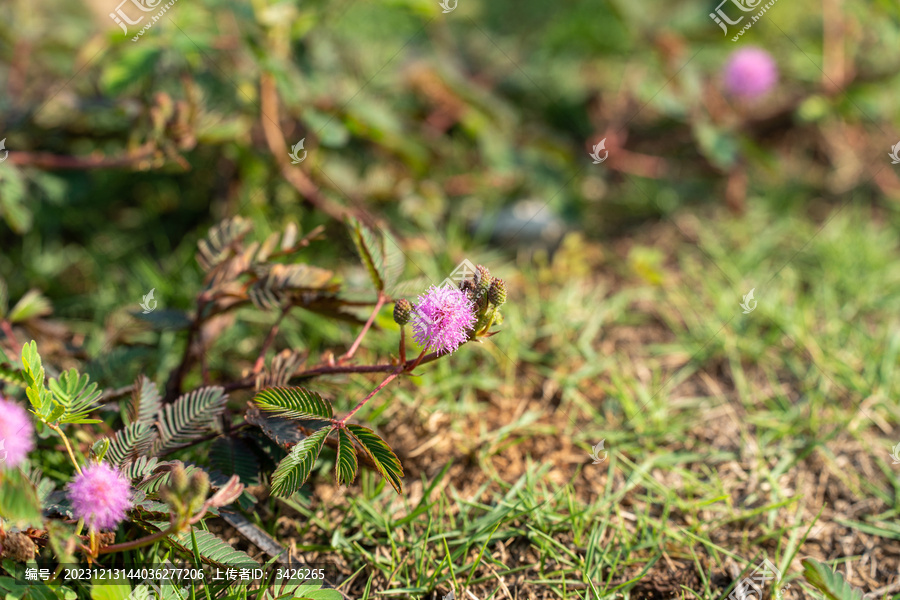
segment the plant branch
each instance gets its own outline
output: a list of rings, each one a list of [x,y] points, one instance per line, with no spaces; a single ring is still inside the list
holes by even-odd
[[[361,401],[344,417],[336,423],[338,427],[344,427],[348,419],[365,405],[369,400],[389,383],[403,372],[403,368],[398,368],[395,372],[390,375]]]
[[[12,345],[13,349],[17,355],[21,353],[21,345],[16,338],[9,321],[3,318],[0,322],[0,327],[5,335],[9,340]]]
[[[71,446],[69,442],[67,437],[59,426],[53,424],[47,423],[47,426],[52,430],[56,432],[62,439],[65,445],[66,449],[73,464],[76,470],[79,475],[82,473],[81,469],[75,457]]]
[[[278,124],[279,106],[278,97],[274,77],[268,73],[262,73],[260,80],[261,122],[266,142],[284,177],[301,195],[309,203],[340,222],[349,211],[343,207],[336,206],[323,195],[319,189],[301,169],[293,167],[288,160],[287,143]]]
[[[353,344],[348,351],[337,360],[337,364],[341,364],[352,358],[374,321],[377,315],[385,303],[387,298],[383,291],[379,291],[378,295],[378,299],[373,311]]]
[[[276,337],[280,324],[293,306],[289,304],[283,308],[280,315],[272,327],[269,333],[263,343],[252,372],[254,374],[258,374],[263,369],[266,353]]]
[[[198,298],[197,314],[191,324],[185,349],[180,363],[178,369],[174,372],[169,381],[166,388],[166,394],[164,402],[169,403],[173,401],[180,393],[183,380],[188,371],[191,360],[191,352],[194,341],[201,328],[203,321],[203,312],[207,304],[204,300]]]
[[[169,528],[151,535],[127,542],[106,546],[98,550],[97,554],[104,554],[135,549],[148,545],[171,534],[177,533],[180,528],[176,522],[172,521]]]
[[[309,378],[321,375],[340,374],[392,372],[399,367],[395,364],[387,363],[372,365],[337,365],[331,366],[327,365],[316,367],[296,373],[291,378],[292,380]],[[401,371],[410,371],[414,365],[426,364],[434,361],[441,357],[434,351],[420,358],[422,360],[411,359],[401,363]],[[227,391],[253,388],[255,384],[255,378],[246,378],[238,381],[219,384]]]
[[[81,157],[57,155],[47,153],[17,152],[10,153],[9,159],[12,164],[23,166],[32,166],[44,169],[93,169],[131,167],[142,161],[153,157],[157,150],[154,144],[148,143],[133,152],[117,157],[109,157],[98,155],[87,157]]]

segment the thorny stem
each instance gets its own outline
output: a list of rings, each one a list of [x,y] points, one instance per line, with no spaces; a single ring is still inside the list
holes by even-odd
[[[58,425],[47,423],[48,427],[52,430],[59,434],[63,441],[65,445],[67,451],[78,474],[80,475],[82,472],[78,462],[75,457],[71,446],[69,442],[67,437]]]
[[[351,347],[345,354],[338,358],[337,363],[340,364],[352,358],[374,321],[377,315],[387,300],[387,296],[380,290],[378,294],[378,299],[371,315]]]

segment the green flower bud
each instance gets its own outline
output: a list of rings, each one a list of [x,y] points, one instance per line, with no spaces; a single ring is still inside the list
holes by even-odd
[[[184,467],[183,463],[179,463],[173,467],[170,474],[171,488],[177,495],[181,496],[187,491],[189,483],[186,471]]]
[[[400,299],[395,304],[393,315],[395,322],[400,325],[404,325],[408,323],[411,317],[412,307],[411,303],[405,299]]]
[[[201,505],[205,500],[210,488],[209,478],[206,472],[197,469],[192,475],[189,483],[188,492],[189,496],[195,499],[197,498],[201,499]]]
[[[197,470],[192,473],[186,493],[187,507],[187,514],[192,515],[198,512],[206,501],[206,497],[209,491],[209,479],[207,474],[201,470]]]
[[[495,278],[491,281],[488,293],[488,298],[493,305],[498,307],[505,303],[507,298],[507,294],[505,284],[503,280],[498,278]]]
[[[480,265],[476,266],[475,278],[474,282],[477,296],[480,296],[488,291],[490,285],[492,280],[491,275],[487,267]]]
[[[159,499],[170,507],[174,513],[178,513],[182,512],[183,506],[177,495],[167,486],[163,486],[157,493]]]

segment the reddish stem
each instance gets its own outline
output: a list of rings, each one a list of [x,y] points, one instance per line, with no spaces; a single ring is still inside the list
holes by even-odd
[[[367,403],[373,396],[387,385],[391,381],[400,375],[403,371],[402,366],[389,376],[371,392],[355,407],[343,418],[337,421],[337,427],[344,427],[347,420]]]
[[[394,379],[404,372],[410,372],[416,368],[422,361],[425,356],[425,351],[424,349],[410,367],[405,361],[399,367],[371,392],[355,407],[343,418],[336,422],[337,427],[344,427],[348,419],[360,409],[376,394]]]
[[[15,336],[9,321],[4,319],[5,320],[0,320],[0,328],[3,332],[5,336],[9,339],[15,354],[20,354],[21,346]]]
[[[262,369],[264,365],[265,355],[268,349],[273,342],[277,334],[281,322],[290,310],[291,306],[287,305],[282,311],[278,319],[273,326],[263,344],[253,369],[253,374],[258,374]]]
[[[338,358],[337,364],[341,364],[352,357],[360,345],[364,337],[372,325],[379,311],[380,311],[387,299],[383,291],[379,291],[377,303],[376,304],[371,315],[351,347],[345,354]]]

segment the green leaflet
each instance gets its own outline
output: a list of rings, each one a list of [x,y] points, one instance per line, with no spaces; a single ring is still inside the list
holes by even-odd
[[[328,433],[332,431],[333,427],[323,427],[295,445],[288,456],[283,459],[274,472],[272,478],[272,495],[286,497],[292,495],[305,483],[320,452]]]
[[[335,466],[336,479],[339,485],[345,484],[349,485],[353,482],[356,476],[358,465],[355,448],[350,435],[345,429],[338,429],[338,448]]]
[[[333,410],[330,403],[317,393],[300,387],[292,388],[270,388],[263,390],[256,395],[254,399],[261,409],[279,416],[297,419],[328,420],[333,419]]]
[[[359,425],[347,424],[346,429],[353,437],[367,452],[382,475],[398,493],[402,493],[402,482],[403,472],[401,463],[389,446],[376,434],[370,429]]]
[[[804,578],[812,585],[822,592],[828,600],[862,600],[863,595],[861,591],[853,587],[844,579],[840,573],[831,570],[828,566],[811,559],[802,559],[802,563],[804,567]]]

